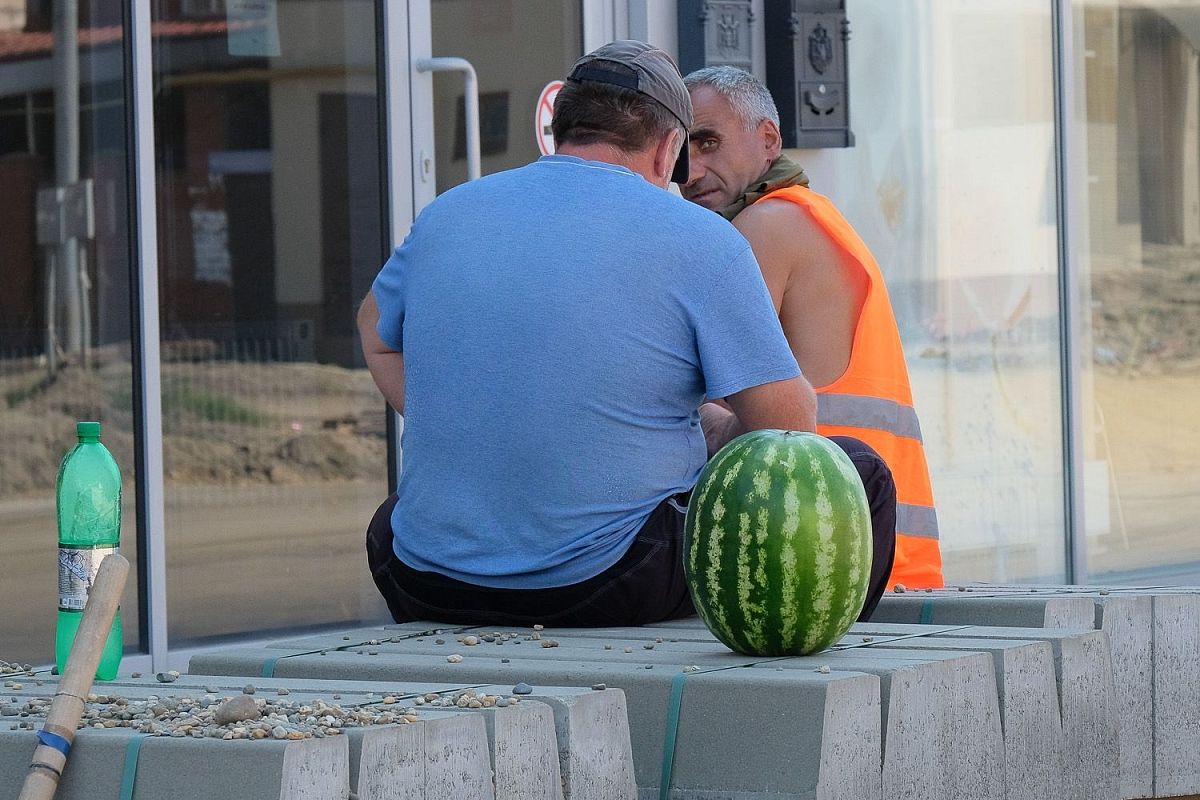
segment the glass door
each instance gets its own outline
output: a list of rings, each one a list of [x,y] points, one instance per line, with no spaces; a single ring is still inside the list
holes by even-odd
[[[537,159],[549,147],[544,128],[548,122],[547,103],[552,101],[553,88],[583,51],[583,3],[539,0],[412,0],[409,17],[412,64],[412,100],[413,204],[416,211],[442,192],[468,179],[477,146],[479,170],[484,175],[517,167]],[[477,122],[477,132],[469,129]]]

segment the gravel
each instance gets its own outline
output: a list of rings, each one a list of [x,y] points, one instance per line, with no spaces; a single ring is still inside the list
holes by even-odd
[[[145,734],[178,738],[259,739],[296,740],[340,735],[347,728],[410,723],[420,720],[415,708],[402,706],[393,695],[381,703],[347,707],[321,700],[259,699],[243,694],[222,698],[207,695],[195,698],[149,696],[143,699],[130,699],[122,696],[91,694],[77,728],[129,728]],[[21,720],[10,723],[10,730],[31,729],[44,720],[53,698],[49,696],[35,696],[2,703],[0,710],[5,717],[19,716]],[[471,706],[469,699],[464,708],[499,706],[495,696],[477,695],[479,706]],[[437,700],[426,705],[450,706],[458,699],[432,695]]]

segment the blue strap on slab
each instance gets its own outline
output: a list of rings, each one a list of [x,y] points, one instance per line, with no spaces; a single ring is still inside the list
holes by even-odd
[[[36,732],[36,736],[39,742],[60,752],[64,757],[68,756],[71,749],[71,742],[59,735],[52,732],[41,729]]]
[[[675,676],[672,681],[668,703],[666,727],[664,741],[662,766],[661,770],[659,800],[667,800],[669,796],[673,777],[673,766],[684,682],[688,673],[681,672]]]
[[[751,667],[761,664],[785,660],[793,657],[784,656],[703,670],[696,670],[692,672],[681,672],[673,678],[669,696],[664,737],[663,757],[660,778],[659,800],[668,800],[673,782],[673,770],[684,684],[689,674],[705,674],[732,669]]]
[[[923,602],[920,614],[919,621],[920,624],[932,624],[934,605],[932,599],[925,599]]]
[[[132,800],[133,796],[139,755],[142,744],[145,739],[149,738],[149,734],[139,734],[132,738],[126,748],[120,791],[118,796],[119,800]]]

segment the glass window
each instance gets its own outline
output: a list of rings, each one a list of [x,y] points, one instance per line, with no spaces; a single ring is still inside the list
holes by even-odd
[[[0,184],[4,193],[0,220],[0,392],[0,531],[3,537],[3,564],[0,568],[0,658],[31,663],[53,662],[57,593],[55,482],[60,460],[76,441],[74,425],[77,420],[101,420],[103,440],[119,463],[123,476],[122,548],[136,566],[133,383],[131,367],[131,309],[122,10],[120,0],[84,2],[76,26],[55,32],[52,3],[0,3]],[[137,575],[131,572],[121,607],[126,647],[135,647],[138,640]],[[56,72],[56,57],[68,66]]]
[[[355,312],[385,256],[375,3],[365,0],[312,0],[300,2],[156,4],[154,54],[166,521],[169,633],[173,647],[202,638],[382,618],[387,614],[365,566],[364,535],[368,520],[388,492],[385,406],[365,367],[356,337]]]
[[[853,6],[851,121],[857,140],[853,149],[798,152],[816,190],[830,195],[874,252],[885,274],[904,343],[931,469],[947,580],[1061,580],[1064,576],[1064,526],[1051,3],[1038,0],[857,0]]]
[[[1200,385],[1200,3],[1196,0],[1079,0],[1075,5],[1076,94],[1080,97],[1075,146],[1081,157],[1085,188],[1078,193],[1081,239],[1077,245],[1082,295],[1081,348],[1086,366],[1082,396],[1085,505],[1089,579],[1102,582],[1173,584],[1200,582],[1200,538],[1195,535],[1195,520],[1200,512],[1200,435],[1194,421]]]
[[[538,0],[435,0],[431,5],[432,51],[435,56],[464,56],[475,68],[479,77],[482,173],[488,174],[524,165],[540,157],[536,120],[540,93],[549,82],[562,79],[582,53],[582,14],[580,2],[545,3]],[[463,78],[457,73],[434,74],[434,111],[436,122],[436,181],[438,193],[467,180],[464,123]]]

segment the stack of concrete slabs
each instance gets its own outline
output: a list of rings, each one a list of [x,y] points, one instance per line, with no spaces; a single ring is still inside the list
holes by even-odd
[[[890,593],[884,597],[874,617],[876,622],[997,625],[1103,630],[1110,638],[1118,712],[1120,794],[1122,798],[1169,797],[1200,795],[1200,603],[1200,587],[1141,586],[1137,587],[967,585],[925,592]]]
[[[98,684],[87,708],[96,712],[77,733],[57,796],[61,800],[131,796],[143,800],[187,800],[216,797],[247,797],[292,800],[371,800],[463,798],[469,800],[633,800],[636,792],[624,694],[618,690],[544,686],[514,695],[512,685],[302,680],[191,675],[167,684],[145,679],[124,679]],[[349,724],[336,735],[301,738],[300,726],[289,725],[295,738],[225,739],[184,732],[190,729],[171,724],[172,735],[147,735],[134,728],[115,726],[132,708],[181,708],[186,721],[226,699],[248,691],[262,704],[274,701],[297,709],[336,703],[348,718],[379,719],[381,713],[395,717],[394,724]],[[16,798],[37,742],[36,733],[45,715],[25,711],[47,705],[55,692],[55,682],[23,678],[0,691],[0,755],[0,799]],[[234,727],[226,726],[213,735],[230,735]]]
[[[1108,657],[1106,637],[1095,633],[1034,631],[1038,636],[981,636],[968,647],[968,625],[909,627],[895,634],[849,636],[833,650],[803,658],[758,658],[736,655],[714,640],[696,619],[639,628],[578,629],[442,628],[420,623],[362,629],[194,657],[190,670],[201,673],[376,680],[411,680],[615,686],[626,691],[637,784],[642,797],[702,798],[748,796],[780,798],[1033,798],[1046,787],[1069,785],[1063,747],[1100,762],[1105,730],[1115,737],[1110,707],[1091,712],[1104,721],[1098,730],[1076,714],[1063,716],[1058,699],[1059,673],[1074,670],[1102,683]],[[1091,794],[1073,790],[1069,797],[1116,799],[1100,780]],[[1005,738],[1004,712],[1028,736]],[[1062,640],[1096,641],[1091,649]],[[1065,719],[1076,740],[1063,736]]]

